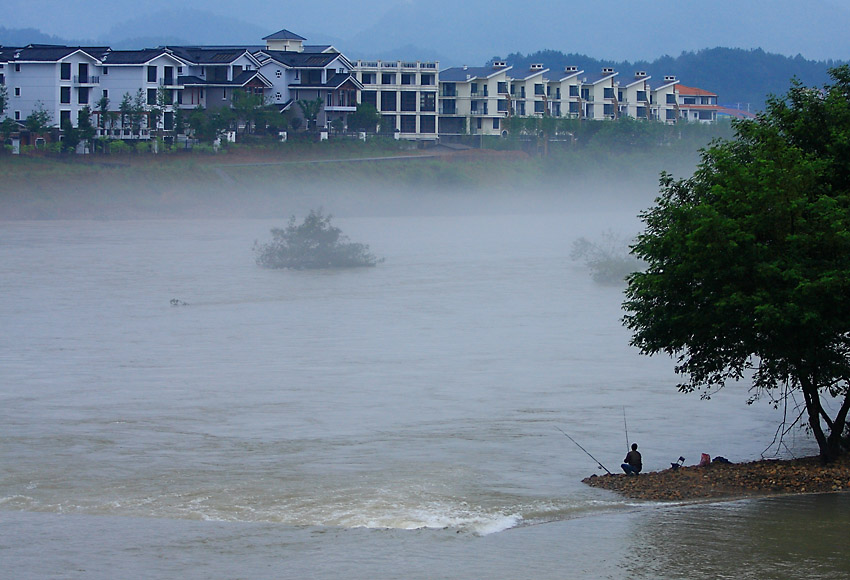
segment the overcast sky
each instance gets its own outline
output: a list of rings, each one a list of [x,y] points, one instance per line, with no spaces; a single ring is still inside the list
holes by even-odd
[[[644,2],[601,0],[538,0],[532,3],[507,2],[502,0],[369,0],[325,0],[317,3],[289,0],[270,2],[219,0],[108,0],[5,0],[1,25],[7,28],[34,28],[63,38],[106,41],[118,35],[133,36],[130,22],[164,11],[194,9],[230,19],[232,25],[213,31],[221,36],[221,43],[245,42],[244,38],[227,38],[237,30],[269,34],[285,27],[317,43],[331,42],[357,59],[369,49],[390,50],[410,45],[456,56],[475,64],[493,56],[549,49],[582,53],[599,58],[626,60],[651,59],[667,54],[712,47],[757,48],[789,55],[801,54],[808,58],[850,60],[850,0],[651,0]],[[171,22],[172,26],[191,34],[192,22]],[[149,31],[135,36],[151,36]],[[171,21],[188,19],[174,16]]]

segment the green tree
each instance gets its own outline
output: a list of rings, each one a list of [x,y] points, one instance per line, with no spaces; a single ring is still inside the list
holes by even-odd
[[[307,130],[315,129],[318,116],[322,109],[323,105],[323,101],[319,96],[314,100],[298,100],[297,103],[303,114],[307,122]]]
[[[79,134],[81,140],[86,141],[91,144],[96,134],[96,129],[91,120],[91,111],[88,106],[84,106],[78,113],[78,122],[77,127]]]
[[[233,90],[231,105],[236,121],[237,132],[240,125],[245,126],[245,132],[249,134],[252,133],[252,128],[261,117],[259,114],[265,104],[265,100],[262,94],[257,94],[241,89]]]
[[[45,133],[53,124],[52,114],[45,107],[41,101],[36,101],[34,109],[25,120],[25,126],[32,134],[37,135]]]
[[[8,107],[8,91],[5,85],[0,85],[0,118],[4,115],[6,110]]]
[[[130,126],[130,121],[133,111],[133,99],[129,92],[128,92],[123,95],[121,103],[119,105],[120,123],[122,130]]]
[[[141,129],[145,121],[147,97],[144,90],[139,88],[133,98],[130,113],[130,123],[132,134],[138,137],[141,137]]]
[[[61,143],[62,147],[62,150],[69,152],[74,152],[81,141],[80,131],[74,127],[70,120],[64,120],[61,125],[62,135],[63,133],[63,139]]]
[[[716,142],[705,150],[692,178],[677,180],[663,173],[657,205],[640,215],[647,226],[633,247],[633,253],[647,263],[646,271],[630,275],[626,295],[624,324],[634,332],[631,342],[645,354],[666,353],[677,358],[675,370],[688,378],[679,390],[706,392],[752,375],[751,402],[766,394],[775,405],[791,404],[793,394],[801,391],[805,403],[797,419],[805,419],[819,446],[821,459],[827,463],[848,450],[847,417],[850,406],[850,107],[850,66],[831,69],[832,83],[820,90],[803,87],[796,79],[786,97],[769,97],[766,111],[755,120],[736,123],[736,139]]]
[[[349,242],[339,228],[331,225],[332,215],[325,215],[321,209],[311,211],[301,224],[297,224],[295,216],[291,217],[286,228],[275,228],[271,230],[273,240],[267,244],[255,244],[256,261],[261,266],[269,268],[316,269],[374,266],[381,261],[370,253],[368,245]]]
[[[381,116],[376,107],[369,103],[359,103],[355,111],[348,118],[348,127],[354,131],[359,131],[376,132],[377,126],[381,121]]]

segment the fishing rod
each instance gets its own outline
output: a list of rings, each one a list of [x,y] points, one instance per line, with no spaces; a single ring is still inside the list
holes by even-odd
[[[556,426],[554,427],[564,435],[577,446],[586,454],[597,463],[599,467],[606,471],[610,475],[614,475],[610,471],[576,441],[565,432],[561,429]]]
[[[627,450],[630,449],[630,442],[626,420],[626,413],[625,406],[623,406],[624,425],[627,444]]]

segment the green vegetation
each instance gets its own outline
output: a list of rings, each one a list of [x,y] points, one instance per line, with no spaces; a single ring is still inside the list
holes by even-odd
[[[661,194],[653,208],[641,214],[646,227],[634,247],[633,254],[647,263],[647,270],[630,275],[626,295],[624,324],[634,333],[631,342],[645,354],[666,353],[676,358],[676,372],[688,377],[680,391],[704,390],[706,395],[732,381],[752,377],[751,402],[764,395],[788,412],[799,412],[792,425],[804,417],[819,446],[821,459],[828,463],[849,450],[847,416],[850,409],[850,66],[830,70],[833,81],[821,90],[810,88],[795,80],[786,96],[771,98],[759,120],[736,123],[736,139],[716,143],[704,151],[696,173],[691,178],[676,180],[665,174],[661,180]],[[795,404],[794,394],[802,392],[804,407]]]
[[[603,233],[598,241],[591,241],[584,237],[580,238],[574,242],[570,256],[573,260],[582,261],[588,269],[594,281],[603,284],[618,284],[623,283],[628,275],[639,270],[643,267],[642,262],[630,254],[629,244],[633,241],[609,230]]]
[[[255,243],[256,260],[259,265],[268,268],[313,269],[368,267],[374,266],[381,261],[370,253],[368,245],[348,241],[339,228],[331,225],[332,215],[325,216],[320,209],[311,211],[300,225],[293,215],[285,229],[275,228],[271,230],[273,238],[271,242],[261,245]]]

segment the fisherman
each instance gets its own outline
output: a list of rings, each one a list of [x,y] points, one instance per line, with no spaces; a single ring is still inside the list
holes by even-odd
[[[624,460],[624,462],[621,466],[624,472],[628,475],[638,475],[642,469],[642,458],[640,452],[637,451],[638,446],[635,442],[631,446],[631,451],[628,452]]]

